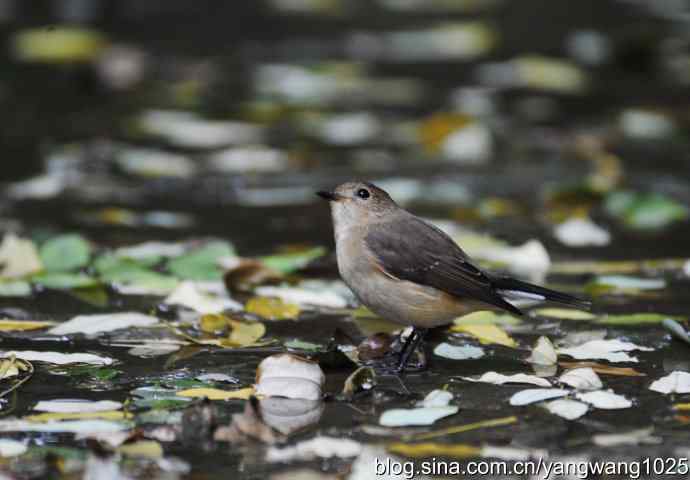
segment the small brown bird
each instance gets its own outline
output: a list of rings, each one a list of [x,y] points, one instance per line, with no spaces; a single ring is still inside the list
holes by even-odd
[[[507,277],[494,276],[473,265],[467,254],[443,231],[399,207],[384,190],[365,182],[349,182],[341,185],[331,192],[316,192],[320,196],[329,200],[334,224],[338,268],[341,276],[363,305],[384,318],[403,325],[415,327],[400,352],[398,371],[403,372],[410,356],[430,328],[450,323],[457,316],[488,307],[496,307],[521,316],[521,311],[506,299],[525,298],[588,307],[588,302],[569,295]]]

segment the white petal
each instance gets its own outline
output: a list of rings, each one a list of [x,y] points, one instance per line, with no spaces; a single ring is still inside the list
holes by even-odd
[[[559,399],[547,403],[544,405],[550,413],[557,415],[568,420],[574,420],[581,417],[587,412],[589,408],[587,404],[578,401],[567,399]]]
[[[568,395],[569,391],[561,389],[552,388],[550,389],[529,389],[518,392],[511,397],[510,404],[514,406],[520,406],[555,398],[562,397]]]
[[[479,347],[471,345],[467,345],[459,346],[446,343],[441,343],[434,349],[433,353],[438,356],[455,360],[462,360],[482,358],[485,354],[483,349]]]
[[[530,356],[525,360],[530,363],[540,365],[555,365],[557,361],[557,353],[548,337],[544,336],[540,336],[535,345]]]
[[[107,400],[95,401],[72,399],[74,400],[67,399],[61,400],[40,401],[34,406],[34,410],[43,412],[60,413],[80,413],[97,412],[113,410],[119,410],[123,405],[119,402]]]
[[[0,351],[0,356],[5,357],[13,355],[17,358],[33,362],[36,361],[57,364],[83,363],[97,365],[109,365],[113,363],[114,359],[107,357],[101,357],[96,355],[85,353],[69,353],[67,354],[58,352],[42,351]]]
[[[379,420],[380,425],[389,427],[408,426],[421,426],[430,425],[440,419],[454,414],[458,412],[459,406],[446,406],[444,407],[430,407],[406,409],[393,409],[383,412]]]
[[[652,383],[649,388],[654,391],[666,394],[671,393],[690,393],[690,373],[682,371],[673,371],[672,373],[657,380]]]
[[[579,393],[575,396],[580,400],[590,404],[596,408],[605,409],[622,409],[632,407],[632,402],[625,397],[621,395],[616,394],[611,391],[598,390],[598,391],[583,393]]]
[[[559,382],[563,383],[579,390],[597,390],[603,388],[603,385],[599,377],[592,368],[586,367],[588,368],[578,368],[567,371],[559,378]]]
[[[521,373],[510,375],[505,375],[493,371],[484,373],[481,377],[475,379],[470,377],[460,377],[465,380],[475,382],[492,383],[490,384],[500,385],[508,383],[525,383],[543,387],[551,387],[551,383],[546,379],[531,375]]]

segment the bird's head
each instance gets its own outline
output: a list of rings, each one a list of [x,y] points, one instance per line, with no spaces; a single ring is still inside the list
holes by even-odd
[[[332,191],[321,191],[316,194],[330,202],[333,216],[335,223],[347,226],[382,220],[397,210],[398,206],[384,190],[368,182],[348,182],[340,185]]]

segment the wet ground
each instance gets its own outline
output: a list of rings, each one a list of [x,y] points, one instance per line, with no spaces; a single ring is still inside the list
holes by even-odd
[[[375,478],[373,458],[423,458],[515,460],[548,457],[553,461],[673,459],[688,458],[688,386],[666,394],[648,388],[656,379],[690,369],[690,349],[661,325],[668,318],[687,328],[689,275],[690,133],[690,57],[687,8],[642,2],[578,2],[567,9],[549,2],[487,2],[268,2],[257,7],[213,7],[194,16],[174,2],[164,11],[110,7],[108,20],[97,16],[92,29],[107,38],[87,60],[54,61],[60,54],[8,48],[0,92],[5,127],[0,135],[5,180],[0,201],[0,226],[42,246],[63,233],[76,232],[91,243],[87,259],[52,284],[35,272],[0,280],[0,318],[62,322],[79,315],[137,311],[159,317],[157,326],[84,334],[50,335],[46,330],[2,331],[1,350],[90,353],[116,360],[110,366],[60,365],[37,361],[30,379],[2,398],[1,438],[24,441],[29,449],[0,463],[1,473],[11,478],[80,478],[85,470],[96,478],[314,478]],[[399,377],[378,371],[376,386],[350,398],[340,393],[357,364],[332,348],[338,344],[350,353],[369,335],[399,328],[362,312],[337,281],[329,211],[312,192],[355,178],[377,182],[405,207],[444,226],[481,264],[593,300],[592,315],[576,321],[527,305],[524,319],[491,319],[515,341],[509,346],[481,342],[481,336],[442,327],[431,332],[424,347],[429,369]],[[275,320],[247,303],[267,296],[226,279],[232,291],[219,294],[239,302],[230,317],[266,327],[260,338],[229,347],[202,344],[228,334],[204,331],[200,312],[164,304],[169,292],[126,294],[97,262],[113,249],[154,241],[178,242],[188,254],[211,237],[230,243],[238,256],[266,263],[265,256],[325,246],[314,260],[279,269],[278,281],[316,292],[336,292],[347,306],[314,306],[293,298],[278,306],[278,318],[297,304],[297,318]],[[325,372],[324,401],[297,405],[303,426],[272,447],[247,435],[230,442],[213,440],[213,430],[244,410],[247,400],[190,400],[177,395],[181,390],[205,387],[231,391],[253,385],[260,360],[286,350],[315,359]],[[590,407],[585,415],[570,420],[546,410],[544,402],[514,407],[511,396],[535,385],[474,383],[460,377],[478,377],[487,372],[536,374],[558,388],[558,376],[591,361],[604,386],[632,403],[624,408]],[[124,445],[139,445],[128,453],[100,438],[101,444],[68,434],[12,428],[7,422],[34,414],[37,402],[56,398],[122,401],[127,414],[112,421],[130,434]],[[620,339],[650,350],[628,352],[636,361],[612,362],[600,357],[572,358],[564,353],[546,371],[525,361],[542,335],[563,348],[595,339]],[[380,426],[381,414],[395,408],[410,408],[436,388],[449,391],[460,411],[426,426]],[[318,453],[316,460],[293,455],[272,463],[269,451],[319,436],[358,441],[360,456]],[[168,259],[149,264],[137,259],[137,266],[167,278],[125,277],[130,286],[160,289],[162,281],[205,280],[224,290],[222,272],[198,275],[172,270]],[[27,29],[55,20],[27,15],[3,28],[9,46]],[[434,353],[440,343],[481,349],[483,358],[455,360]],[[556,234],[559,226],[576,217],[598,225],[598,235]],[[532,240],[539,243],[539,259],[511,249]],[[235,383],[195,379],[206,372],[230,375]],[[448,445],[486,448],[472,453],[444,450]],[[20,295],[9,291],[9,281],[31,286]],[[163,451],[146,452],[140,443],[152,439]],[[141,387],[159,387],[157,394],[142,394]],[[427,455],[413,447],[431,441]],[[89,278],[88,286],[78,285],[78,272]],[[474,423],[494,419],[505,423],[493,426]],[[510,257],[496,259],[496,248]]]

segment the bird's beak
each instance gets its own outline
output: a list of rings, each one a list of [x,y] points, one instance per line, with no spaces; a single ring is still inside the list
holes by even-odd
[[[329,201],[337,201],[341,200],[341,196],[338,194],[334,192],[324,191],[319,191],[315,194]]]

